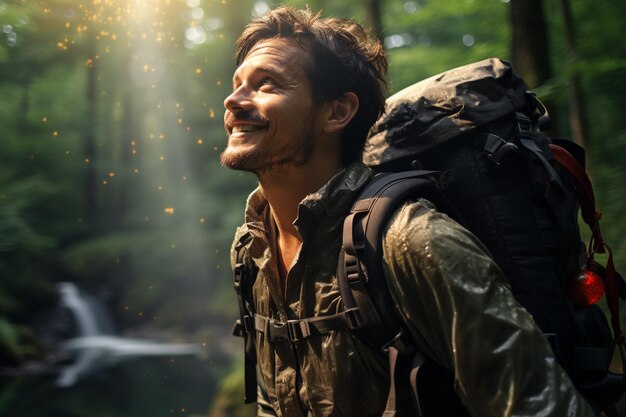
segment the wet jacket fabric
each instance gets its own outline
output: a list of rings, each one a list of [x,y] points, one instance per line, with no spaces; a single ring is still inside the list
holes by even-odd
[[[516,303],[504,278],[477,238],[423,200],[406,202],[392,217],[383,240],[383,263],[391,294],[418,347],[424,354],[455,373],[455,387],[463,403],[473,416],[594,416],[555,360],[548,344],[528,313]],[[306,197],[299,206],[295,224],[303,243],[282,288],[275,259],[277,235],[267,202],[258,188],[248,199],[245,224],[236,231],[235,244],[247,233],[253,238],[247,243],[248,253],[259,270],[253,291],[256,314],[282,321],[334,314],[342,311],[342,303],[336,278],[336,271],[343,221],[353,200],[373,174],[366,166],[357,162],[338,173],[319,191]],[[259,366],[259,415],[284,417],[381,416],[387,399],[389,380],[387,359],[368,348],[349,328],[292,342],[266,340],[264,333],[256,333],[257,358]],[[408,404],[400,402],[398,417],[415,414]]]

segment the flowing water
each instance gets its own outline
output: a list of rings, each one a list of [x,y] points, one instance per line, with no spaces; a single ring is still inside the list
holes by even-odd
[[[128,338],[116,335],[114,327],[103,305],[95,298],[83,293],[72,283],[61,283],[58,288],[60,295],[60,307],[73,318],[75,335],[59,343],[58,348],[61,356],[69,358],[62,364],[31,375],[9,376],[0,377],[0,417],[146,417],[206,415],[215,387],[215,366],[198,355],[202,352],[199,345],[162,343],[152,340]]]

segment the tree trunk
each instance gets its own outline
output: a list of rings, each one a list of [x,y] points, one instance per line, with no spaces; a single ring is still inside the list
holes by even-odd
[[[549,61],[549,53],[547,31],[542,5],[542,0],[510,0],[511,20],[513,33],[512,42],[512,59],[515,70],[526,82],[531,89],[541,85],[552,77]]]
[[[90,65],[87,65],[87,77],[85,94],[86,106],[85,123],[83,129],[83,150],[85,166],[84,187],[84,219],[87,225],[91,227],[95,225],[97,217],[96,213],[97,207],[97,175],[95,162],[96,154],[96,144],[97,96],[96,92],[97,84],[96,61],[96,51],[95,40],[92,39],[88,47],[88,53]]]
[[[540,86],[552,78],[552,71],[549,58],[549,47],[546,22],[543,11],[542,0],[510,0],[510,15],[513,35],[512,40],[512,63],[515,70],[525,81],[529,88],[533,89]],[[551,135],[556,135],[553,129],[557,128],[556,117],[556,106],[550,97],[542,97],[541,99],[549,114],[551,123]]]
[[[586,120],[586,112],[583,94],[580,84],[579,76],[575,64],[577,55],[575,37],[575,30],[570,6],[568,0],[559,0],[559,4],[564,24],[566,47],[569,63],[569,73],[568,77],[569,85],[569,123],[573,140],[579,145],[586,149],[588,142],[587,138],[588,130]]]
[[[380,7],[380,0],[365,0],[365,9],[367,20],[370,26],[373,35],[375,35],[379,40],[383,41],[382,26],[382,21]]]
[[[121,122],[120,164],[116,186],[116,197],[113,205],[117,224],[123,224],[125,218],[129,210],[130,204],[130,196],[132,194],[136,180],[133,171],[132,160],[134,145],[138,138],[136,116],[134,109],[134,91],[131,80],[127,80],[127,91],[124,93],[122,101],[123,114]]]

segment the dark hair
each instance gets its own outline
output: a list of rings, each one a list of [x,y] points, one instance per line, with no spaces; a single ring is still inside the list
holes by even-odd
[[[386,54],[379,41],[369,39],[364,29],[357,23],[349,19],[331,18],[320,18],[320,13],[314,13],[308,9],[297,9],[287,6],[281,6],[249,24],[238,39],[236,57],[237,65],[241,64],[254,45],[263,40],[274,38],[291,38],[311,50],[311,59],[304,69],[312,83],[314,100],[319,104],[340,97],[347,92],[354,92],[359,97],[359,108],[354,117],[342,133],[342,162],[346,165],[361,158],[368,131],[385,109],[386,82],[384,78],[388,66]]]

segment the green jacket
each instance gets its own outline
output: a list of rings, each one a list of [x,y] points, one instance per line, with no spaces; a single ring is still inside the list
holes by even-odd
[[[425,199],[404,204],[391,219],[383,241],[383,263],[391,294],[405,320],[418,347],[424,354],[455,373],[455,387],[462,401],[473,416],[593,416],[591,409],[579,395],[562,369],[557,365],[547,342],[528,313],[516,303],[505,279],[480,242],[461,226],[437,211]],[[335,314],[343,309],[336,277],[336,270],[344,218],[358,192],[373,175],[362,163],[355,163],[337,174],[319,191],[306,197],[300,204],[295,225],[302,239],[301,249],[288,275],[284,290],[279,280],[275,261],[276,235],[268,204],[259,189],[250,194],[246,210],[246,223],[236,231],[235,243],[247,232],[253,237],[246,246],[259,271],[252,293],[257,314],[282,321]],[[287,417],[355,417],[382,416],[389,388],[388,360],[370,349],[349,329],[307,338],[293,343],[286,341],[269,342],[262,333],[257,332],[256,341],[260,380],[259,399],[259,415]],[[407,404],[399,404],[399,416],[412,415]]]

